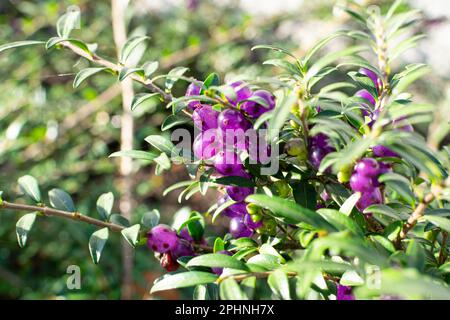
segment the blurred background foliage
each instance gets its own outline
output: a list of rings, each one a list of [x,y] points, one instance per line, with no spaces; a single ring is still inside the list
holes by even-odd
[[[117,183],[118,161],[107,156],[119,149],[121,104],[120,87],[110,74],[99,74],[75,90],[71,87],[74,75],[88,64],[69,52],[31,47],[7,52],[0,57],[0,189],[5,191],[4,199],[14,199],[18,194],[17,178],[29,173],[39,180],[43,191],[58,186],[72,195],[80,212],[96,216],[95,205],[97,197],[104,192],[113,191],[117,200],[121,191]],[[249,50],[254,44],[272,44],[286,48],[300,55],[316,41],[332,32],[345,27],[348,17],[334,8],[339,1],[325,0],[290,0],[284,1],[220,0],[132,0],[127,11],[129,34],[148,34],[151,38],[141,61],[156,60],[160,61],[160,74],[176,66],[190,67],[189,74],[201,80],[212,71],[218,72],[224,80],[243,75],[256,76],[269,76],[276,70],[262,65],[266,52]],[[94,265],[90,259],[87,243],[94,227],[54,218],[40,219],[32,230],[26,249],[20,249],[15,238],[16,213],[9,212],[0,214],[0,299],[52,299],[56,298],[79,299],[118,299],[121,295],[121,253],[119,235],[110,238],[99,266]],[[97,43],[100,54],[114,61],[115,51],[112,38],[110,1],[66,0],[2,0],[0,4],[0,44],[27,39],[46,40],[55,35],[55,23],[71,4],[81,9],[81,26],[72,35],[88,43]],[[429,62],[435,71],[415,84],[412,91],[418,101],[432,101],[436,106],[435,120],[429,128],[418,128],[426,135],[432,135],[436,144],[448,134],[449,109],[450,83],[448,58],[449,46],[448,38],[450,10],[445,0],[410,0],[404,7],[414,6],[424,10],[425,20],[417,29],[428,35],[420,47],[409,51],[396,67],[413,62]],[[133,222],[138,222],[143,213],[155,208],[160,210],[163,222],[170,223],[175,212],[184,206],[204,212],[217,196],[210,191],[206,197],[195,196],[185,203],[178,204],[176,191],[162,198],[163,189],[188,177],[184,167],[174,167],[160,176],[155,176],[153,167],[144,163],[134,162]],[[160,298],[165,299],[190,298],[187,292],[166,292],[153,297],[148,294],[151,283],[164,272],[149,251],[140,246],[135,252],[133,291],[136,299]],[[148,135],[158,133],[163,119],[169,113],[156,101],[151,101],[135,110],[135,149],[145,150],[149,148],[143,139]],[[81,268],[82,290],[68,291],[66,270],[69,265],[77,265]],[[365,5],[377,4],[387,8],[393,1],[361,1],[356,1]],[[178,83],[174,91],[176,96],[183,95],[186,83]],[[336,41],[330,50],[345,46],[345,42]],[[220,223],[208,232],[223,232]],[[136,92],[146,92],[142,87],[135,85]],[[337,79],[344,74],[335,73]]]

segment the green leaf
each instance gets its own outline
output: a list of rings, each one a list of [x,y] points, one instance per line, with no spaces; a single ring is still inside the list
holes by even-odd
[[[368,77],[358,72],[353,71],[348,73],[349,76],[363,89],[367,90],[374,98],[378,97],[378,93],[377,88],[372,80]]]
[[[99,197],[97,201],[96,206],[98,212],[102,218],[104,220],[108,220],[112,210],[114,202],[114,196],[112,192],[108,192],[101,195]]]
[[[247,196],[246,202],[254,203],[267,209],[273,212],[275,216],[283,219],[288,223],[296,224],[302,222],[304,222],[316,228],[331,231],[335,231],[337,230],[323,218],[315,212],[296,204],[291,201],[277,197],[270,197],[266,195],[258,194]]]
[[[270,45],[256,45],[251,48],[251,51],[253,51],[257,49],[267,49],[283,53],[297,60],[297,59],[293,54],[286,50],[282,48]]]
[[[150,38],[147,36],[136,36],[128,39],[124,45],[121,51],[120,56],[120,63],[125,65],[127,61],[127,60],[130,56],[135,48],[144,41]]]
[[[75,212],[75,207],[72,199],[69,194],[64,191],[60,189],[55,188],[55,189],[50,190],[48,194],[50,203],[54,208],[65,211],[71,212]]]
[[[187,265],[189,267],[199,266],[210,267],[215,267],[230,268],[240,270],[248,270],[247,266],[242,262],[231,256],[226,255],[222,254],[218,254],[212,253],[214,254],[207,254],[201,255],[190,260]]]
[[[155,97],[159,95],[159,93],[150,93],[146,94],[139,94],[135,95],[132,101],[131,106],[131,110],[134,110],[140,105],[144,102]]]
[[[165,85],[166,89],[170,91],[175,83],[179,80],[179,78],[183,76],[183,74],[189,70],[189,68],[183,67],[176,67],[169,71],[169,72],[166,79]]]
[[[137,244],[139,235],[140,228],[140,224],[136,224],[132,226],[121,230],[121,233],[128,243],[133,247]]]
[[[329,42],[338,37],[346,34],[342,32],[337,32],[321,40],[316,44],[307,52],[302,60],[302,65],[306,67],[309,63],[311,58],[322,48],[328,44]]]
[[[301,75],[301,70],[295,65],[289,62],[282,59],[271,59],[263,62],[264,65],[271,65],[285,70],[289,73],[293,75]]]
[[[161,130],[164,131],[165,131],[174,127],[183,124],[188,123],[193,120],[192,119],[185,116],[179,115],[169,115],[164,121],[161,126]]]
[[[292,93],[287,94],[285,93],[281,99],[277,99],[275,108],[273,112],[273,116],[270,120],[269,125],[269,130],[268,141],[272,142],[273,141],[278,138],[279,133],[289,116],[291,112],[292,107],[297,99],[294,93],[290,92]]]
[[[143,214],[145,215],[142,216],[141,223],[142,225],[147,228],[154,227],[159,224],[160,218],[160,214],[158,210],[156,209],[151,210],[153,211],[149,211]]]
[[[125,67],[121,69],[118,76],[119,81],[122,81],[132,74],[135,73],[139,73],[143,74],[143,69],[139,68],[129,68]]]
[[[78,26],[80,19],[80,11],[78,10],[68,10],[68,12],[61,16],[58,20],[56,26],[58,36],[62,38],[68,38],[72,30],[76,28]]]
[[[242,237],[242,238],[230,240],[233,247],[240,248],[257,247],[258,245],[258,243],[252,239],[247,237]]]
[[[293,191],[293,195],[296,203],[306,208],[311,210],[315,210],[317,202],[317,193],[315,189],[311,184],[306,181],[295,181],[290,183]]]
[[[29,175],[26,175],[19,178],[18,181],[19,186],[22,192],[27,195],[31,198],[36,202],[40,202],[41,200],[41,196],[40,191],[37,180],[33,177]]]
[[[169,157],[170,156],[174,147],[173,143],[167,138],[165,136],[155,135],[151,135],[147,137],[146,136],[145,141],[149,143],[156,148],[162,152],[166,153]]]
[[[224,241],[219,237],[218,236],[215,240],[213,248],[213,252],[216,253],[225,249]]]
[[[342,205],[339,211],[347,216],[349,216],[359,199],[360,199],[361,195],[361,194],[357,192],[353,194],[342,204]]]
[[[152,161],[159,155],[153,152],[152,152],[137,150],[123,150],[125,151],[120,151],[112,153],[109,157],[129,157],[135,159],[143,160],[152,162]]]
[[[102,228],[92,234],[89,240],[89,249],[92,259],[95,264],[98,264],[99,261],[104,247],[109,236],[109,232],[108,228]]]
[[[413,267],[422,272],[424,271],[425,265],[425,253],[424,249],[417,240],[413,239],[411,239],[406,250],[406,255],[408,259],[408,267]]]
[[[268,278],[267,282],[273,293],[280,298],[284,300],[291,300],[290,294],[288,277],[287,277],[286,273],[281,270],[276,270],[270,274]]]
[[[218,74],[216,73],[210,73],[206,78],[203,83],[204,88],[208,89],[209,88],[213,86],[218,86],[220,83],[220,79]],[[200,93],[202,94],[204,89],[202,87],[202,91]]]
[[[124,227],[130,227],[130,223],[127,218],[119,214],[111,214],[109,221],[113,223],[118,224]]]
[[[229,278],[220,283],[220,296],[222,300],[248,300],[248,298],[245,294],[240,288],[238,284],[234,279],[230,278]]]
[[[150,293],[152,293],[160,291],[187,287],[205,284],[211,283],[216,281],[218,277],[216,275],[206,272],[196,271],[187,272],[179,273],[171,275],[167,275],[161,278],[156,281],[151,289]]]
[[[22,216],[18,221],[16,225],[16,233],[19,246],[22,248],[26,245],[27,237],[28,237],[28,233],[31,229],[35,221],[36,217],[36,213],[35,212],[33,213],[29,213]]]
[[[339,211],[332,209],[323,208],[316,211],[323,217],[331,224],[340,231],[348,230],[354,234],[362,237],[364,234],[363,232],[357,223],[349,217],[343,213]]]
[[[432,223],[442,229],[448,232],[450,232],[450,219],[443,217],[437,216],[425,215],[423,218],[428,221]]]
[[[19,47],[32,45],[43,44],[46,42],[42,41],[38,41],[28,40],[26,41],[21,41],[9,43],[4,44],[0,46],[0,53],[8,49]]]
[[[80,71],[79,71],[75,77],[73,84],[73,88],[77,88],[83,81],[92,76],[95,74],[108,69],[109,68],[103,67],[95,67],[91,68],[87,68]]]
[[[147,63],[143,64],[142,69],[144,70],[144,74],[146,78],[148,78],[157,70],[159,66],[159,62],[157,61],[152,61],[150,62],[145,62]]]
[[[404,177],[396,173],[387,173],[382,175],[377,179],[381,183],[385,183],[388,188],[396,192],[406,201],[411,205],[414,205],[416,200],[414,194],[411,189],[409,181]]]

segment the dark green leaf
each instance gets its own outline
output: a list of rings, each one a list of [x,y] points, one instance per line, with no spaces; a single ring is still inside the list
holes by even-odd
[[[150,293],[154,293],[154,292],[172,289],[188,287],[193,286],[215,282],[218,277],[215,275],[210,273],[198,271],[187,272],[179,273],[171,275],[167,275],[157,280],[154,284],[150,292]]]
[[[75,212],[75,206],[72,199],[70,195],[64,191],[60,189],[55,188],[55,189],[50,190],[48,194],[50,203],[54,208],[65,211],[71,212]]]
[[[26,245],[28,234],[32,227],[35,221],[36,217],[36,213],[35,212],[33,213],[29,213],[22,216],[18,221],[16,225],[16,233],[19,246],[22,248]]]
[[[89,249],[92,259],[95,264],[98,264],[99,261],[104,247],[109,236],[109,232],[108,228],[103,228],[93,233],[89,240]]]
[[[97,201],[96,206],[98,212],[102,218],[104,220],[108,220],[112,210],[114,202],[114,196],[112,192],[108,192],[101,195],[99,197]]]
[[[37,180],[33,177],[29,175],[26,175],[19,178],[18,181],[19,186],[22,192],[27,195],[36,202],[40,202],[41,200],[41,196],[40,191]]]
[[[223,254],[205,254],[200,256],[196,257],[189,261],[187,265],[189,267],[199,266],[210,267],[215,267],[230,268],[240,270],[246,270],[248,269],[244,263],[231,256]]]

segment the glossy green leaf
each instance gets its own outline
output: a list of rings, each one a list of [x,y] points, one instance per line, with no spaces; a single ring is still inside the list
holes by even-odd
[[[143,214],[141,221],[141,223],[144,227],[149,228],[154,227],[159,224],[160,218],[160,214],[158,210],[156,209],[151,210],[153,211],[149,211]]]
[[[220,296],[222,300],[248,300],[248,298],[245,294],[240,288],[238,283],[233,279],[232,278],[228,278],[221,282],[220,287]]]
[[[114,202],[114,194],[111,192],[110,192],[100,195],[97,201],[96,206],[98,212],[102,218],[104,220],[108,220],[108,219],[111,214]]]
[[[120,151],[112,153],[109,157],[129,157],[133,159],[136,159],[148,161],[152,162],[159,155],[156,153],[147,151],[135,150],[123,150],[125,151]]]
[[[132,101],[131,106],[131,110],[135,110],[138,107],[143,103],[157,96],[159,96],[159,93],[148,93],[144,94],[139,94],[135,95]]]
[[[55,188],[55,189],[50,190],[48,194],[51,206],[57,209],[70,212],[74,212],[75,210],[75,206],[71,197],[68,193],[60,189]]]
[[[16,230],[17,240],[20,247],[22,248],[26,245],[27,237],[28,239],[28,234],[32,227],[35,221],[36,217],[36,213],[35,212],[33,213],[29,213],[22,216],[18,221],[16,225]]]
[[[39,41],[27,40],[25,41],[21,41],[8,43],[1,45],[0,46],[0,53],[6,50],[19,47],[33,45],[43,44],[46,42],[42,41]]]
[[[189,272],[184,272],[171,275],[167,275],[161,278],[156,281],[151,289],[150,293],[152,293],[160,291],[187,287],[205,284],[211,283],[216,281],[218,277],[214,274],[206,272],[196,271]]]
[[[194,258],[186,265],[189,267],[197,266],[212,267],[217,267],[230,268],[240,270],[247,270],[246,264],[230,256],[222,254],[205,254]]]
[[[23,193],[27,195],[36,202],[41,202],[41,196],[39,186],[37,180],[33,177],[29,175],[26,175],[19,178],[18,182],[20,189]]]
[[[284,300],[291,300],[290,294],[288,277],[287,277],[286,273],[281,270],[276,270],[270,274],[268,278],[267,282],[273,293],[280,298]]]
[[[109,236],[109,232],[108,228],[102,228],[92,234],[89,240],[89,249],[92,259],[95,264],[98,264],[99,261],[103,250],[107,240]]]
[[[132,226],[121,230],[121,233],[127,242],[133,247],[137,244],[139,235],[140,228],[140,224],[136,224]]]
[[[100,72],[109,69],[105,67],[94,67],[90,68],[82,69],[83,70],[79,71],[75,77],[73,84],[73,88],[75,88],[79,87],[80,84],[88,78]]]
[[[331,231],[335,231],[337,230],[323,218],[313,211],[303,207],[288,200],[276,197],[270,197],[266,195],[256,194],[247,197],[246,201],[250,203],[254,203],[271,211],[272,211],[275,216],[282,219],[288,223],[297,224],[297,223],[304,222],[316,228]]]
[[[139,45],[144,41],[150,38],[147,36],[136,36],[127,40],[122,49],[120,55],[120,61],[122,64],[126,64],[127,60],[131,55],[134,50]]]
[[[165,84],[166,89],[170,91],[175,83],[179,80],[179,78],[183,76],[183,74],[187,72],[189,69],[190,68],[182,67],[177,67],[171,70],[170,70],[167,76]]]
[[[170,156],[174,147],[173,143],[167,138],[165,136],[155,135],[151,135],[147,137],[146,136],[145,141],[151,144],[151,145],[167,155]]]

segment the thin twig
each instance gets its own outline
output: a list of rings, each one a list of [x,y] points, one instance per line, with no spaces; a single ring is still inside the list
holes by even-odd
[[[423,216],[424,212],[427,207],[435,198],[434,194],[430,193],[429,192],[419,204],[403,226],[402,230],[401,230],[397,239],[397,245],[399,246],[401,242],[401,240],[405,239],[409,231],[416,225],[418,220]]]

